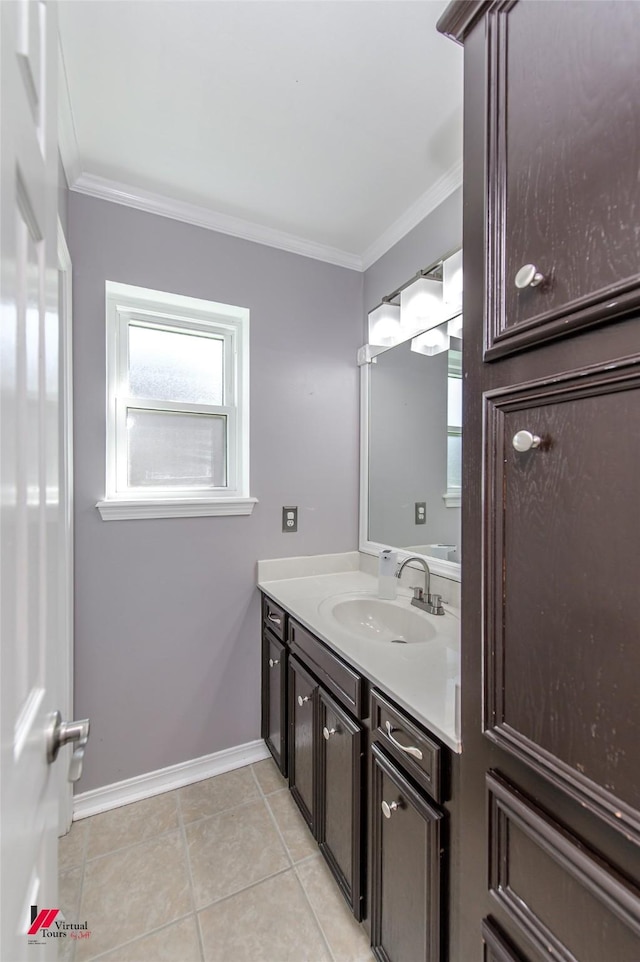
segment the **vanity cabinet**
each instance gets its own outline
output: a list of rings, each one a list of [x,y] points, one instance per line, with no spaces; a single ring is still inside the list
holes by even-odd
[[[362,726],[348,715],[327,692],[319,687],[318,698],[319,711],[318,730],[321,736],[318,740],[318,811],[317,838],[319,846],[356,918],[362,918],[363,793],[362,786],[365,732]]]
[[[283,776],[287,775],[287,715],[286,680],[288,652],[284,642],[285,636],[286,616],[284,611],[264,596],[262,608],[263,613],[262,630],[262,685],[261,734]]]
[[[287,730],[288,778],[290,791],[356,920],[366,920],[374,955],[383,962],[454,962],[454,954],[447,958],[444,947],[456,943],[457,915],[451,913],[445,879],[452,870],[449,827],[453,767],[449,751],[386,694],[371,686],[368,679],[282,609],[278,609],[286,630],[284,646]],[[263,644],[280,644],[263,621]],[[263,686],[263,699],[274,697],[274,687]]]
[[[364,727],[347,709],[360,709],[363,704],[363,678],[317,639],[294,621],[290,619],[288,633],[291,654],[289,664],[289,784],[292,795],[318,843],[320,849],[355,917],[360,920],[363,914],[362,868]]]
[[[444,837],[446,814],[440,804],[446,796],[445,785],[446,751],[382,693],[374,688],[371,693],[371,760],[370,797],[371,873],[370,896],[371,942],[374,953],[381,962],[442,962],[444,938],[443,892],[445,869]]]
[[[375,742],[371,748],[371,942],[374,955],[383,962],[441,962],[442,932],[441,900],[442,890],[442,826],[444,813],[428,801],[424,794],[415,787],[398,765],[392,761]]]
[[[289,787],[293,797],[313,834],[316,835],[317,747],[317,682],[296,658],[292,656],[289,662],[288,684],[289,720]]]

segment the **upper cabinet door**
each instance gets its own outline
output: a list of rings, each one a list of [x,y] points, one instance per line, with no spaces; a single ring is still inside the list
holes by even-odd
[[[509,0],[496,6],[488,17],[489,70],[487,258],[487,317],[485,359],[492,359],[562,335],[575,329],[623,315],[640,305],[640,3],[609,2],[603,17],[603,3],[547,3]],[[532,36],[535,40],[535,55],[531,54]]]

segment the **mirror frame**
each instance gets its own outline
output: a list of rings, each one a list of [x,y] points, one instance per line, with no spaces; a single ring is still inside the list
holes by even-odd
[[[383,548],[397,549],[399,561],[411,556],[422,557],[427,561],[431,573],[456,582],[461,582],[461,564],[431,557],[427,555],[419,555],[409,550],[397,546],[370,541],[369,536],[369,429],[370,424],[369,409],[371,386],[371,358],[392,349],[398,345],[376,347],[366,353],[366,357],[359,361],[360,365],[360,490],[359,513],[359,550],[364,553],[377,556]]]

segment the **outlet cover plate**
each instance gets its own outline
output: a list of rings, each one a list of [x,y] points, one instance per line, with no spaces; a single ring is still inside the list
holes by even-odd
[[[293,533],[298,531],[298,506],[283,506],[282,511],[282,531],[285,533]]]

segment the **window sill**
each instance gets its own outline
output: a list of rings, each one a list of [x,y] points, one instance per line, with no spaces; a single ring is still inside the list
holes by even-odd
[[[447,508],[457,508],[461,507],[461,492],[458,490],[447,491],[442,497],[444,501]]]
[[[141,500],[107,499],[97,502],[96,507],[99,511],[103,521],[121,520],[224,516],[247,516],[251,514],[258,499],[249,497],[238,497],[240,498]]]

